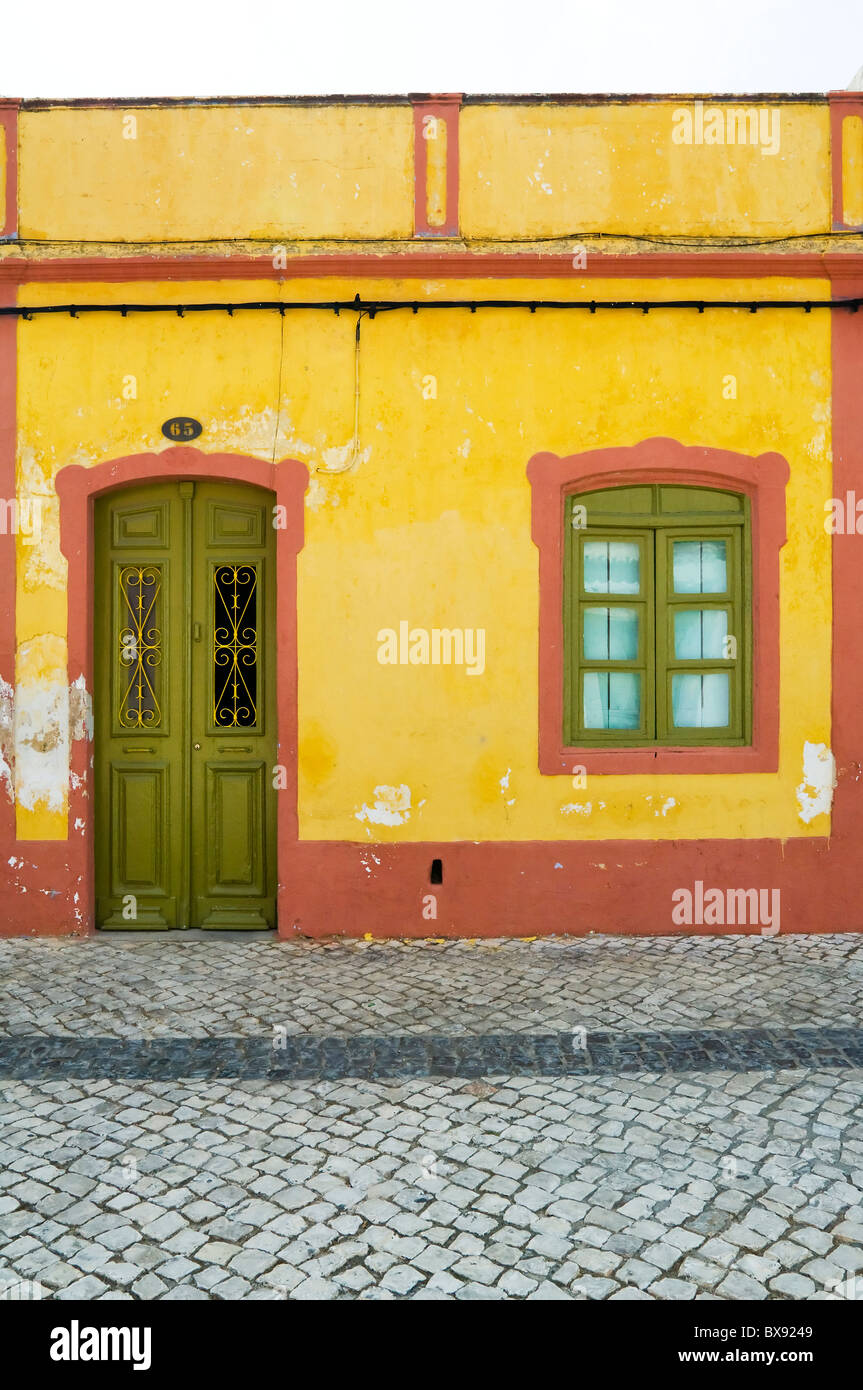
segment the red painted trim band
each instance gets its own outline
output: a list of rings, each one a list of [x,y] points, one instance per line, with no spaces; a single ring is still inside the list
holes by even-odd
[[[829,98],[831,178],[832,194],[832,226],[835,231],[860,230],[860,224],[846,223],[845,218],[843,177],[844,165],[844,131],[843,124],[846,117],[855,115],[863,117],[863,93],[841,91],[831,93]],[[863,179],[863,169],[859,175]]]
[[[0,506],[16,496],[16,432],[17,350],[17,319],[3,317],[0,321]],[[14,534],[0,534],[0,680],[8,682],[14,691],[16,679],[16,539]],[[0,875],[4,876],[15,839],[14,762],[14,725],[6,729],[0,728],[0,767],[4,762],[8,770],[8,779],[0,774],[0,862],[3,866]],[[0,285],[0,305],[14,305],[16,298],[16,287]]]
[[[574,268],[572,253],[433,251],[406,250],[377,255],[370,252],[296,255],[284,269],[274,269],[271,255],[226,257],[157,253],[115,257],[100,256],[33,260],[17,255],[0,258],[0,283],[104,283],[255,280],[272,281],[313,278],[444,278],[456,279],[489,278],[589,280],[593,279],[812,278],[835,281],[863,276],[863,252],[716,252],[696,250],[670,253],[587,254],[586,268]]]
[[[0,238],[13,238],[17,236],[18,222],[18,102],[2,102],[0,106],[0,131],[5,142],[6,165],[5,180],[5,196],[0,209]]]
[[[457,237],[459,232],[459,116],[462,94],[450,94],[430,99],[414,101],[414,157],[415,179],[414,210],[414,234],[418,237]],[[446,126],[446,197],[445,222],[439,226],[430,225],[428,218],[428,153],[429,141],[425,124],[430,117]]]

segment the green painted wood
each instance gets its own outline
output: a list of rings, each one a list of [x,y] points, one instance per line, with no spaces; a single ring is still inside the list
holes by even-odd
[[[192,840],[192,915],[195,925],[211,928],[269,927],[275,925],[276,865],[276,794],[272,784],[276,760],[275,581],[272,496],[247,486],[197,482],[193,514],[192,610],[200,626],[200,640],[192,640],[192,706],[194,730],[191,785],[193,804],[203,811],[203,820]],[[216,592],[216,577],[230,571],[254,573],[254,619],[247,608],[238,636],[241,641],[255,635],[256,660],[237,667],[237,708],[241,722],[233,724],[230,692],[221,702],[217,719],[217,668],[213,654],[216,633],[229,638],[224,647],[232,647],[232,631],[224,634],[226,611]],[[253,704],[251,721],[244,712]]]
[[[95,511],[96,554],[94,632],[95,678],[95,779],[97,926],[110,929],[267,928],[276,922],[276,799],[271,772],[276,759],[275,618],[275,562],[270,494],[244,485],[185,481],[130,488],[97,500]],[[225,611],[213,589],[216,570],[255,573],[254,622],[244,623],[246,642],[237,641],[229,621],[218,658],[250,660],[244,680],[255,685],[254,713],[221,727],[216,718],[217,673],[216,628]]]
[[[751,526],[749,498],[716,489],[643,484],[568,496],[564,516],[564,744],[571,747],[736,746],[752,742]],[[583,698],[585,671],[637,671],[642,682],[641,723],[635,730],[585,728]],[[672,683],[675,674],[729,673],[729,715],[727,727],[685,728],[673,724]],[[641,549],[641,592],[637,595],[588,593],[584,586],[584,545],[591,540],[635,542]],[[674,540],[722,540],[726,543],[727,585],[723,593],[688,594],[674,593],[671,556]],[[590,606],[635,608],[639,614],[639,645],[635,660],[586,660],[583,651],[584,614]],[[728,634],[736,638],[737,653],[725,659],[682,660],[674,654],[674,612],[692,610],[726,611]]]

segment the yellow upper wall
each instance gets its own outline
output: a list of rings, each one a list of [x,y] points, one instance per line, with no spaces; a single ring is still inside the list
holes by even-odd
[[[19,118],[20,236],[43,240],[148,242],[244,238],[397,238],[413,234],[413,116],[411,106],[352,105],[300,106],[79,107],[21,110]]]
[[[673,97],[668,102],[597,105],[469,105],[461,112],[461,228],[468,238],[536,239],[602,232],[632,235],[790,236],[830,231],[829,111],[827,105],[772,104],[742,97],[731,103],[696,102]],[[757,112],[759,121],[739,123],[734,111]],[[747,144],[738,143],[745,129]]]
[[[390,103],[272,104],[22,107],[19,116],[20,236],[30,240],[145,243],[224,240],[406,240],[414,235],[414,112],[409,101],[394,99]],[[601,233],[637,236],[781,237],[830,232],[831,226],[830,116],[828,103],[743,98],[724,103],[672,97],[660,101],[620,99],[606,103],[467,103],[460,111],[460,233],[465,240],[537,240]],[[431,160],[432,172],[442,184],[444,172]]]
[[[66,666],[67,564],[61,552],[56,480],[63,468],[168,448],[159,424],[172,415],[192,414],[205,426],[197,448],[266,458],[300,457],[312,474],[305,502],[305,542],[297,563],[300,835],[307,839],[376,841],[479,840],[789,838],[829,833],[829,814],[812,815],[805,766],[807,750],[830,746],[831,540],[824,527],[824,502],[832,496],[830,315],[783,309],[755,315],[741,309],[597,313],[501,311],[385,314],[363,322],[360,363],[359,451],[354,457],[354,316],[307,310],[281,320],[277,313],[45,316],[18,323],[18,492],[43,501],[39,543],[18,536],[16,712],[41,729],[80,672]],[[632,445],[657,436],[754,455],[777,450],[788,460],[787,543],[780,554],[780,758],[776,773],[594,775],[583,786],[537,769],[538,552],[531,538],[531,495],[525,467],[533,454]],[[462,666],[381,665],[377,634],[404,621],[421,628],[482,629],[486,636],[485,670],[472,678]],[[26,748],[18,761],[19,836],[65,838],[67,767],[59,753]],[[596,281],[596,297],[793,298],[827,293],[827,283],[776,279],[753,281]],[[125,301],[131,285],[30,285],[21,292],[24,304]],[[234,299],[235,284],[135,284],[137,301]],[[584,283],[496,281],[504,298],[583,297]],[[339,298],[345,283],[321,279],[282,285],[284,300]],[[486,294],[480,281],[411,282],[423,299]],[[366,292],[383,299],[405,295],[404,281],[370,280]],[[243,287],[250,301],[273,292],[262,281]]]

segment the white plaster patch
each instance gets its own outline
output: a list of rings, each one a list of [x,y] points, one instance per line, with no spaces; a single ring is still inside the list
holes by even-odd
[[[507,799],[505,794],[510,788],[510,781],[512,769],[508,768],[505,774],[500,780],[499,784],[501,789],[501,793],[504,797],[505,803],[508,806],[515,804],[515,797]]]
[[[70,736],[73,741],[87,740],[92,742],[93,736],[93,722],[92,699],[90,694],[87,690],[84,676],[82,673],[70,686]]]
[[[799,807],[798,816],[807,824],[820,814],[829,814],[832,806],[833,792],[836,785],[835,758],[825,743],[814,744],[807,741],[804,745],[803,756],[803,782],[795,789]]]
[[[14,801],[14,780],[12,766],[12,749],[14,741],[14,687],[9,683],[0,677],[0,780],[5,786],[6,793],[10,801]]]
[[[268,461],[273,457],[275,439],[275,455],[277,459],[286,455],[311,456],[315,447],[297,438],[289,415],[283,405],[281,412],[271,406],[257,412],[246,406],[238,412],[236,416],[221,420],[211,417],[206,423],[206,435],[209,447],[222,447],[236,449]]]
[[[373,824],[391,826],[401,825],[410,819],[411,803],[411,790],[405,783],[398,786],[381,785],[374,788],[374,804],[370,808],[366,803],[355,814],[356,819]]]
[[[316,475],[311,476],[305,498],[305,504],[308,509],[316,512],[328,504],[339,505],[340,501],[338,495],[332,495]]]
[[[561,808],[561,813],[567,815],[576,814],[588,816],[592,814],[593,807],[591,802],[581,803],[572,802],[564,804]]]
[[[65,682],[55,678],[42,680],[32,685],[18,687],[15,712],[15,782],[17,802],[31,811],[41,804],[53,812],[65,810],[69,770],[69,688]]]
[[[347,471],[349,463],[352,468],[367,462],[371,455],[371,445],[357,452],[354,458],[354,442],[352,441],[343,446],[336,446],[322,450],[323,472],[329,471],[335,473]]]

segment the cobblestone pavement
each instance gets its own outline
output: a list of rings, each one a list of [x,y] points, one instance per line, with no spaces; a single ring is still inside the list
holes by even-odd
[[[814,1299],[863,1296],[863,1068],[846,1048],[860,1044],[863,941],[853,936],[549,940],[484,943],[282,943],[260,938],[136,936],[86,942],[0,942],[1,1016],[7,1063],[42,1038],[47,1049],[35,1074],[0,1081],[0,1282],[33,1280],[53,1298],[257,1298]],[[279,1075],[192,1075],[119,1075],[123,1055],[199,1057],[200,1052],[158,1039],[191,1039],[283,1057]],[[452,1075],[347,1075],[371,1038],[430,1065],[441,1050],[457,1062]],[[538,1040],[571,1038],[580,1028],[602,1068],[549,1076],[536,1064]],[[301,1081],[283,1059],[313,1055],[336,1068]],[[636,1054],[636,1071],[601,1053],[601,1030]],[[61,1074],[57,1063],[84,1050],[89,1076]],[[706,1035],[725,1048],[697,1068]],[[508,1039],[504,1073],[489,1038]],[[644,1050],[651,1037],[667,1049],[658,1059]],[[468,1079],[469,1061],[491,1069]]]

